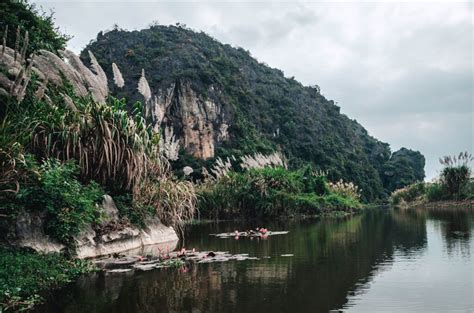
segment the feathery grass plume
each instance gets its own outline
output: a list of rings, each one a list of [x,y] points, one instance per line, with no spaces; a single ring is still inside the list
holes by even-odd
[[[16,97],[21,87],[21,81],[23,80],[24,76],[25,68],[23,67],[21,67],[19,72],[18,72],[12,85],[11,86],[10,91],[10,95],[14,97]]]
[[[20,31],[20,26],[18,26],[17,29],[16,34],[16,38],[14,52],[14,62],[16,62],[17,58],[17,56],[19,48],[20,34],[21,34]]]
[[[44,75],[45,79],[52,82],[58,86],[62,86],[64,82],[63,81],[63,77],[72,85],[77,95],[83,97],[88,95],[88,90],[84,83],[84,79],[78,71],[74,69],[71,65],[64,61],[59,57],[55,54],[45,50],[40,50],[38,56],[39,60],[35,61],[35,67]]]
[[[361,191],[363,190],[359,190],[358,186],[351,182],[345,182],[341,179],[335,183],[329,182],[328,183],[329,190],[334,193],[354,199],[359,200],[361,196]]]
[[[56,86],[61,86],[62,82],[61,76],[55,67],[51,65],[51,63],[46,57],[41,55],[40,51],[34,61],[33,67],[33,71],[38,77],[39,81],[47,81]]]
[[[210,170],[216,179],[227,176],[232,169],[232,165],[230,159],[228,158],[227,157],[225,161],[218,157]]]
[[[29,61],[29,62],[28,66],[25,71],[25,75],[24,75],[22,84],[17,95],[17,102],[20,103],[23,101],[26,91],[26,90],[31,78],[32,68],[33,61],[35,57],[34,53]]]
[[[97,85],[92,87],[96,88],[100,88],[100,92],[106,97],[108,94],[108,82],[107,77],[101,66],[99,64],[93,53],[89,50],[88,52],[91,62],[91,66],[96,75]]]
[[[3,36],[2,41],[2,57],[5,52],[7,36],[8,32],[8,25],[6,25]]]
[[[35,97],[39,100],[42,100],[45,95],[46,88],[47,84],[47,79],[46,81],[37,83],[39,84],[38,88],[35,93]]]
[[[20,64],[16,64],[15,60],[14,59],[14,49],[11,48],[7,46],[4,46],[5,50],[3,55],[1,55],[1,61],[4,66],[8,69],[18,68],[22,65]]]
[[[247,170],[256,168],[273,167],[277,167],[281,166],[282,167],[287,168],[287,165],[281,153],[277,152],[269,155],[264,155],[261,153],[257,153],[253,155],[246,155],[241,157],[241,161],[240,165],[242,168]]]
[[[122,88],[124,87],[124,80],[122,75],[116,63],[112,63],[112,69],[114,78],[114,82],[117,87]]]
[[[177,140],[174,134],[174,130],[172,127],[168,126],[164,129],[164,135],[159,142],[159,144],[160,152],[169,160],[176,161],[179,157],[179,140]]]
[[[149,86],[148,82],[145,76],[145,71],[146,70],[142,69],[141,77],[140,77],[138,85],[138,90],[143,96],[145,100],[145,102],[148,102],[150,99],[152,95],[151,94],[151,90]]]
[[[145,116],[150,119],[153,125],[154,132],[158,132],[159,130],[164,117],[164,110],[159,102],[159,100],[157,96],[153,96],[151,100],[146,103],[145,108]]]
[[[27,31],[26,30],[25,34],[23,46],[21,51],[20,55],[22,59],[25,59],[26,52],[29,44],[29,32]]]
[[[439,159],[440,164],[446,167],[469,166],[470,161],[471,163],[474,159],[472,155],[466,151],[464,152],[460,152],[459,155],[452,155],[445,156]]]
[[[62,97],[63,96],[65,107],[66,107],[73,111],[78,111],[72,99],[66,94],[61,93]]]
[[[169,175],[151,177],[151,174],[141,187],[140,192],[135,195],[135,200],[143,206],[152,207],[156,210],[156,214],[160,221],[166,225],[172,226],[183,235],[183,226],[186,221],[192,219],[195,213],[197,205],[197,200],[193,183],[185,181],[178,181]]]
[[[59,53],[65,58],[65,62],[72,66],[72,67],[80,76],[87,86],[83,86],[87,91],[91,93],[95,101],[101,103],[105,103],[108,96],[107,79],[101,79],[88,68],[84,65],[78,56],[74,53],[68,50],[64,50]],[[102,70],[96,69],[100,72]],[[80,93],[82,95],[82,88]]]

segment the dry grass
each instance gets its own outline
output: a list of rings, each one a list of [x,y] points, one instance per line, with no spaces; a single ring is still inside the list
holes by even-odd
[[[328,185],[330,191],[334,193],[354,199],[359,200],[361,196],[361,191],[358,186],[351,182],[344,182],[342,179],[335,183],[329,182]]]

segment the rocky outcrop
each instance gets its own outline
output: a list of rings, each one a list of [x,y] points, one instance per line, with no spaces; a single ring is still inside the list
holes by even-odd
[[[214,157],[216,146],[222,142],[228,140],[228,129],[231,118],[230,110],[226,104],[222,104],[216,100],[220,91],[211,86],[207,92],[208,96],[204,96],[195,92],[189,82],[182,81],[178,81],[165,90],[159,90],[152,100],[147,103],[146,110],[147,116],[152,120],[155,130],[158,130],[161,126],[171,128],[187,152],[197,158],[202,159],[208,159]],[[170,138],[165,138],[165,140],[170,140]]]
[[[157,219],[151,219],[146,222],[146,226],[143,230],[132,226],[117,227],[105,233],[100,233],[89,226],[85,229],[75,238],[76,242],[76,253],[78,258],[91,258],[134,250],[136,253],[140,253],[155,245],[159,246],[159,250],[164,251],[171,251],[175,249],[179,239],[174,229],[164,225]],[[21,247],[28,247],[40,252],[61,252],[66,247],[45,234],[44,227],[46,212],[37,212],[21,212],[11,226],[10,234],[7,238],[10,244]],[[119,218],[118,211],[111,197],[105,195],[103,205],[104,211],[103,228],[110,224],[119,223]]]

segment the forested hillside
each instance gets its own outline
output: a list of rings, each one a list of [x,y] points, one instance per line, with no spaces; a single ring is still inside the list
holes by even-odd
[[[286,78],[281,71],[260,63],[245,50],[220,43],[204,33],[199,33],[181,26],[160,26],[156,25],[144,30],[128,32],[118,29],[98,34],[97,39],[89,44],[81,55],[84,62],[88,62],[87,50],[92,50],[109,78],[109,86],[117,96],[124,96],[131,100],[143,100],[143,96],[136,90],[143,68],[153,96],[148,102],[148,111],[153,113],[156,108],[161,108],[164,116],[157,121],[152,114],[148,116],[152,123],[171,127],[178,138],[183,142],[180,160],[174,163],[177,169],[188,164],[197,169],[203,164],[209,164],[216,157],[279,150],[289,158],[290,166],[296,167],[309,162],[319,169],[328,171],[328,177],[333,180],[341,178],[355,182],[362,190],[365,200],[374,200],[382,197],[396,188],[424,178],[424,158],[420,153],[405,149],[392,155],[389,145],[369,135],[363,126],[340,112],[340,107],[323,96],[317,86],[304,86],[293,78]],[[120,68],[126,85],[121,89],[113,84],[112,62]]]

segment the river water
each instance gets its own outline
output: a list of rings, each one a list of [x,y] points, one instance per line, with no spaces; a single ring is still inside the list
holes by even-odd
[[[145,272],[98,275],[86,277],[51,295],[45,305],[38,308],[40,312],[250,312],[439,312],[474,312],[474,211],[428,211],[423,209],[406,211],[375,209],[353,217],[340,219],[328,218],[313,220],[278,222],[264,225],[253,223],[227,223],[194,225],[188,228],[185,244],[186,248],[244,253],[261,258],[258,260],[232,261],[221,263],[199,264],[186,271],[175,269],[159,269]],[[219,239],[208,234],[247,229],[265,225],[272,230],[289,230],[288,234],[269,237],[265,240],[242,238]]]

